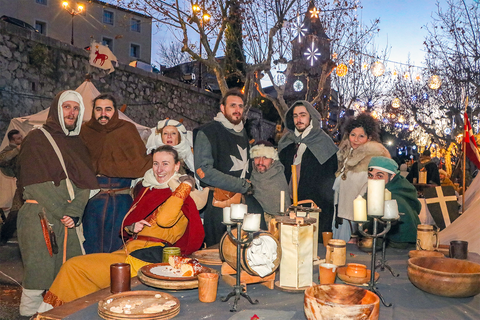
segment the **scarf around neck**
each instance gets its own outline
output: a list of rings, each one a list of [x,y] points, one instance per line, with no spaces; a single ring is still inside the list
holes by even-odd
[[[229,121],[222,112],[218,112],[214,120],[221,123],[225,128],[233,130],[236,132],[240,132],[244,129],[244,125],[242,120],[239,124],[234,124]]]

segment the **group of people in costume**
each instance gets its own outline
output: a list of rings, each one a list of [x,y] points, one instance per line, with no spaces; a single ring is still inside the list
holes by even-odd
[[[261,229],[267,230],[267,221],[291,204],[292,165],[297,169],[298,200],[311,200],[322,209],[318,232],[334,230],[336,237],[348,240],[355,229],[352,204],[356,195],[365,193],[368,178],[385,178],[387,187],[398,202],[400,212],[406,212],[394,233],[399,235],[393,241],[414,242],[410,234],[418,222],[419,204],[413,194],[415,188],[398,173],[398,168],[379,141],[377,124],[369,115],[361,114],[349,123],[339,149],[321,127],[320,115],[308,101],[297,101],[287,111],[285,117],[286,132],[280,140],[277,149],[268,141],[259,141],[251,146],[244,125],[244,97],[238,89],[231,89],[221,98],[219,111],[212,121],[189,132],[181,122],[170,119],[160,121],[145,145],[133,124],[120,119],[115,99],[110,94],[102,94],[93,101],[92,118],[81,126],[85,109],[81,95],[70,90],[59,93],[52,102],[46,123],[42,129],[32,131],[24,138],[18,157],[20,171],[18,179],[25,201],[18,215],[19,243],[25,268],[24,287],[20,308],[21,315],[30,315],[47,310],[109,286],[110,264],[127,261],[132,267],[132,277],[144,264],[161,262],[163,247],[179,246],[183,255],[199,250],[203,243],[209,246],[219,243],[226,230],[223,220],[223,208],[234,203],[247,203],[249,213],[262,213]],[[280,205],[280,190],[285,192],[284,205]],[[199,211],[203,212],[203,226]]]

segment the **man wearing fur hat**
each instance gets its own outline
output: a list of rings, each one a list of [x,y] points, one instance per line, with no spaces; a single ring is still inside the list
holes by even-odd
[[[320,124],[321,117],[317,110],[308,101],[297,101],[286,111],[285,120],[286,127],[289,131],[285,134],[279,142],[279,156],[280,160],[285,167],[285,176],[291,186],[291,166],[296,165],[298,184],[298,200],[313,200],[322,210],[319,221],[319,233],[327,231],[332,231],[332,222],[334,211],[333,203],[334,201],[334,193],[332,188],[335,180],[335,173],[337,170],[337,158],[336,153],[338,149],[331,138],[321,129]]]
[[[404,214],[400,216],[400,221],[393,225],[387,235],[391,246],[398,247],[405,247],[416,242],[417,225],[420,224],[419,215],[421,208],[421,204],[418,200],[416,188],[401,175],[398,169],[398,165],[394,160],[384,157],[378,156],[372,158],[369,163],[368,170],[368,179],[385,180],[385,188],[391,192],[392,200],[397,200],[398,211]]]
[[[284,199],[284,208],[288,208],[291,202],[288,196],[289,188],[284,173],[284,166],[279,160],[277,151],[269,141],[259,141],[250,149],[250,156],[253,160],[254,168],[250,179],[253,186],[253,195],[261,205],[265,215],[266,224],[268,224],[273,215],[277,215],[281,208],[280,199],[280,194],[282,190],[287,195]]]
[[[147,155],[145,145],[133,123],[120,119],[115,99],[111,94],[102,94],[94,99],[91,119],[83,125],[80,136],[87,147],[101,190],[95,197],[90,200],[85,210],[84,221],[84,231],[86,240],[84,244],[87,253],[110,253],[120,248],[122,244],[120,235],[121,223],[133,200],[130,194],[130,189],[132,181],[143,176],[152,165],[152,157]]]
[[[244,102],[242,93],[237,89],[230,89],[221,100],[220,111],[212,122],[206,124],[194,131],[194,161],[196,177],[201,181],[204,187],[210,187],[209,196],[204,214],[205,242],[209,246],[219,243],[226,230],[226,226],[222,224],[223,218],[223,208],[233,203],[240,203],[243,196],[247,205],[249,213],[259,213],[263,212],[260,205],[251,194],[246,194],[253,188],[249,180],[252,171],[249,155],[249,142],[243,122]]]
[[[18,158],[19,169],[18,184],[22,189],[25,201],[18,214],[18,240],[24,266],[23,289],[20,308],[21,316],[31,316],[36,312],[43,299],[42,293],[50,287],[63,262],[67,259],[82,254],[80,239],[75,227],[81,222],[85,206],[88,200],[91,189],[98,189],[98,187],[86,147],[78,136],[85,109],[81,95],[77,92],[68,90],[57,94],[50,107],[46,122],[42,128],[30,131],[23,141]]]

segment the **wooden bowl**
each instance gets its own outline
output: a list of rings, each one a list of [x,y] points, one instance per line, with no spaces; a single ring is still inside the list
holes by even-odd
[[[480,291],[480,265],[469,261],[456,259],[432,257],[417,257],[408,260],[408,275],[411,282],[418,288],[424,291],[437,295],[449,297],[468,297],[477,295]]]
[[[409,258],[424,257],[436,257],[443,258],[446,256],[442,253],[437,251],[423,250],[413,250],[409,251]]]
[[[329,285],[315,285],[305,290],[304,305],[305,316],[309,320],[321,320],[338,319],[347,320],[354,319],[371,320],[379,318],[379,304],[380,300],[377,295],[367,290],[355,286],[339,284],[333,284]]]

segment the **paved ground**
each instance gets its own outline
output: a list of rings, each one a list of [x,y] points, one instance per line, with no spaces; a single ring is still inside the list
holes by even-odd
[[[0,320],[30,319],[27,317],[21,317],[18,312],[18,308],[21,294],[21,286],[17,283],[21,283],[23,275],[23,268],[18,243],[14,237],[6,246],[0,246]]]

